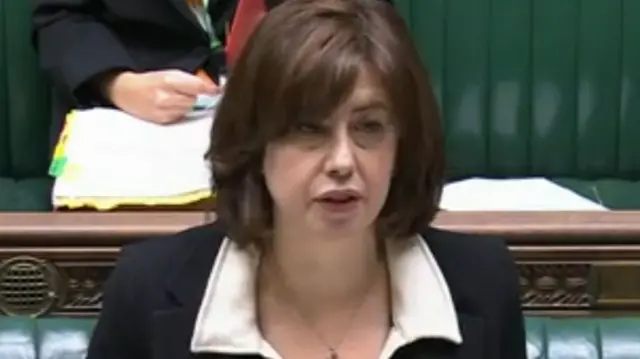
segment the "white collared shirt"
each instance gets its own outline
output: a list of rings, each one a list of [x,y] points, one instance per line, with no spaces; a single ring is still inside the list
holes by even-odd
[[[225,238],[211,272],[195,324],[194,332],[191,341],[191,352],[199,353],[257,354],[270,359],[283,359],[264,338],[259,330],[256,309],[255,283],[258,260],[256,256],[245,250],[240,249],[233,241]],[[406,245],[390,241],[387,247],[387,255],[392,288],[392,319],[393,325],[379,359],[389,359],[397,349],[421,338],[434,338],[445,339],[458,344],[462,342],[456,313],[448,286],[425,240],[417,234]]]

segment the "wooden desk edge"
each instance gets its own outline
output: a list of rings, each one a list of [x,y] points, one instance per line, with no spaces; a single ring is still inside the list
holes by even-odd
[[[611,238],[626,241],[640,242],[640,211],[608,211],[606,212],[441,212],[433,223],[434,227],[454,231],[499,236],[516,241],[539,240],[571,240],[572,238],[602,240]],[[215,213],[208,216],[203,212],[107,212],[103,213],[89,212],[31,213],[0,213],[0,243],[18,239],[26,241],[40,239],[68,241],[78,239],[93,241],[106,240],[115,241],[173,233],[215,219]]]

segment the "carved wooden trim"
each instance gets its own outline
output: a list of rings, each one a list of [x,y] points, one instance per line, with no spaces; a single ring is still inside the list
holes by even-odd
[[[584,263],[569,264],[557,263],[519,263],[520,274],[521,298],[524,309],[590,309],[593,301],[593,293],[588,290],[591,270],[591,265]]]
[[[0,252],[0,314],[37,316],[50,315],[79,316],[95,316],[101,310],[103,286],[115,264],[118,253],[118,249],[107,251],[93,251],[86,247],[84,251],[72,251],[68,252],[42,249],[35,252],[21,251]]]
[[[100,261],[90,260],[74,260],[67,258],[52,258],[46,259],[29,255],[3,256],[0,260],[0,312],[11,315],[39,315],[92,316],[97,314],[101,307],[103,285],[114,265],[116,252],[113,252],[113,259]],[[618,311],[640,311],[640,289],[637,278],[640,278],[640,262],[630,263],[574,263],[526,262],[518,264],[520,272],[521,298],[524,310],[535,312],[572,312],[609,310]],[[38,305],[8,305],[2,294],[3,284],[6,277],[3,268],[8,265],[14,267],[26,263],[41,263],[46,269],[42,271],[51,278],[42,292],[51,292],[52,301],[41,299]],[[19,299],[21,294],[15,294]]]
[[[61,277],[64,281],[62,295],[59,299],[57,305],[53,310],[54,314],[73,315],[87,314],[89,315],[96,314],[100,311],[102,303],[103,287],[105,282],[113,268],[113,263],[99,262],[88,264],[69,262],[71,263],[61,263],[57,266],[60,267]]]
[[[579,315],[596,312],[621,313],[640,313],[640,246],[640,212],[611,212],[501,213],[443,212],[434,223],[436,227],[463,232],[502,236],[506,238],[520,269],[521,295],[523,306],[527,313],[555,313],[561,315]],[[23,309],[33,315],[59,314],[69,316],[95,315],[100,309],[103,284],[113,266],[122,245],[142,238],[168,234],[212,220],[201,213],[192,212],[80,213],[0,214],[0,313],[20,314],[20,306],[15,304],[22,294],[27,293]],[[19,285],[1,286],[7,280],[13,280],[19,275],[26,277],[25,282],[38,289],[30,292]],[[16,291],[8,294],[2,295],[3,287]]]

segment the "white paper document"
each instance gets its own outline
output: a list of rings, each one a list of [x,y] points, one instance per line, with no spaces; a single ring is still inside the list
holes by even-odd
[[[453,211],[602,211],[608,209],[603,206],[575,193],[544,178],[506,179],[495,179],[474,178],[447,184],[444,189],[440,205],[442,209]]]
[[[64,160],[63,168],[57,176],[53,192],[54,204],[64,198],[129,198],[158,198],[175,196],[200,191],[210,191],[210,172],[208,164],[204,157],[209,145],[209,136],[213,120],[213,110],[203,111],[175,124],[161,125],[141,120],[119,110],[102,108],[74,112],[67,122],[64,133],[65,138],[63,147],[57,155],[62,156]]]

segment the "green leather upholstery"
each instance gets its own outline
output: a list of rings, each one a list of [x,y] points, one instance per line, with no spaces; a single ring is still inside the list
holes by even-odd
[[[37,59],[30,43],[30,1],[0,0],[0,211],[40,211],[49,209],[51,180],[47,176],[49,152],[50,110],[49,89],[44,83],[37,65]]]
[[[93,319],[74,319],[52,318],[34,319],[23,317],[0,317],[0,359],[84,359],[88,343],[94,323]]]
[[[556,319],[530,316],[527,320],[527,342],[528,359],[640,359],[640,318],[603,319],[599,318]],[[22,317],[0,317],[0,359],[84,359],[86,348],[94,322],[94,319],[70,319],[54,318],[34,319]]]
[[[554,179],[586,196],[603,202],[609,208],[640,208],[640,114],[640,42],[636,40],[640,29],[640,1],[630,0],[393,0],[408,23],[421,55],[431,73],[445,123],[452,179],[475,176],[486,177],[522,177],[541,176]]]
[[[527,318],[527,345],[528,359],[635,359],[640,358],[640,319],[636,318],[602,319],[588,318],[562,319],[540,318]]]

